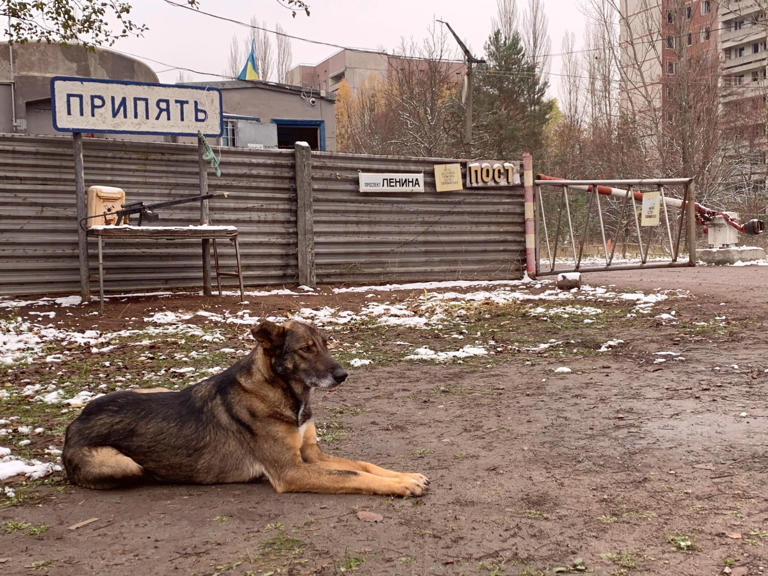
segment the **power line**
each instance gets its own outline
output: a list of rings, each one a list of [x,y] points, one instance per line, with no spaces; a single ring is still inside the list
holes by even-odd
[[[164,0],[168,5],[218,20],[284,37],[302,42],[345,50],[351,50],[366,53],[410,60],[423,60],[423,57],[400,55],[383,51],[364,48],[356,48],[335,43],[316,40],[270,29],[250,23],[194,8],[186,4],[170,0]],[[127,55],[146,60],[167,67],[163,72],[174,70],[184,71],[205,76],[227,79],[237,79],[229,74],[214,73],[198,70],[184,66],[179,66],[147,57],[126,52],[121,52]],[[538,73],[518,74],[485,68],[484,73],[492,77],[526,78],[541,77]],[[542,55],[546,57],[564,56],[599,52],[603,50],[598,47],[554,53]],[[549,71],[546,76],[551,77],[584,80],[592,80],[591,76],[557,73]],[[663,42],[663,24],[658,30],[661,34],[659,39],[636,41],[632,44],[655,44]],[[443,59],[441,61],[451,65],[464,62],[463,60]],[[700,75],[696,78],[708,77],[713,78],[721,77],[720,73]],[[709,82],[702,82],[690,81],[691,85],[709,85]],[[622,79],[614,78],[609,81],[614,84],[622,84]],[[730,29],[728,26],[718,28],[710,28],[710,32],[720,30]],[[659,19],[661,24],[663,15],[660,10]],[[678,37],[682,38],[688,34],[684,32]]]
[[[174,7],[183,9],[215,19],[235,24],[240,26],[273,34],[291,39],[318,45],[335,48],[342,50],[353,50],[359,52],[408,59],[424,59],[416,56],[399,55],[366,48],[359,48],[351,47],[329,42],[311,39],[273,30],[250,23],[205,11],[201,10],[170,0],[163,0],[168,4]],[[450,63],[460,63],[464,60],[446,59],[442,61]]]

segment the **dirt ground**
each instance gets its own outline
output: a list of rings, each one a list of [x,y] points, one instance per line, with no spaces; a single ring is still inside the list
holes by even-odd
[[[396,360],[349,368],[350,379],[334,391],[314,393],[315,419],[340,432],[324,445],[331,452],[430,476],[431,486],[425,497],[408,499],[348,495],[276,494],[268,483],[209,486],[150,486],[118,491],[92,491],[69,486],[60,472],[52,482],[36,487],[37,497],[0,507],[0,574],[84,575],[88,574],[307,575],[361,574],[526,576],[563,574],[701,576],[705,575],[768,576],[768,338],[766,331],[768,267],[703,268],[585,274],[584,282],[626,290],[677,289],[691,292],[664,303],[655,311],[673,314],[673,323],[656,317],[624,320],[624,309],[616,311],[615,321],[599,325],[551,322],[540,334],[565,343],[556,353],[521,346],[530,323],[506,309],[483,311],[500,353],[492,358],[443,363]],[[102,318],[86,307],[74,308],[64,321],[82,329],[116,329],[122,319],[153,309],[172,310],[214,304],[179,298],[109,303]],[[252,315],[278,314],[305,305],[358,309],[370,300],[363,294],[328,294],[297,299],[273,296],[250,301]],[[43,378],[43,369],[32,365],[5,374],[6,380]],[[586,343],[622,339],[623,344],[603,353],[588,353]],[[346,345],[365,335],[362,327],[335,335]],[[419,296],[404,291],[383,296],[389,303]],[[384,349],[398,338],[396,330],[377,344]],[[429,331],[422,338],[439,349],[439,337]],[[12,529],[16,526],[46,526],[45,530]],[[359,512],[378,513],[377,522]]]

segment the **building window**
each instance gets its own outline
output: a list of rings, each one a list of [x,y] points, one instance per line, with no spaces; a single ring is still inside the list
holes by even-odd
[[[686,15],[687,19],[691,19],[692,15],[692,8],[689,4],[687,7],[686,5]]]
[[[236,120],[226,119],[224,121],[224,128],[222,134],[222,146],[229,147],[236,147],[236,142],[237,124]]]
[[[743,46],[736,49],[736,58],[743,57],[745,53],[745,49]]]
[[[751,72],[751,81],[754,82],[758,82],[759,78],[759,72],[755,70]]]
[[[744,76],[743,74],[740,74],[733,77],[733,85],[735,86],[739,86],[743,84]]]
[[[272,119],[272,122],[277,125],[277,130],[278,148],[293,148],[296,141],[302,141],[307,142],[312,150],[325,150],[325,123],[321,120]]]
[[[672,12],[668,10],[667,15],[667,23],[671,24],[674,23],[674,16]]]
[[[688,46],[692,45],[692,33],[689,32],[687,35],[687,44]]]
[[[700,11],[702,15],[708,14],[711,11],[710,0],[703,0],[700,4]]]
[[[757,54],[760,50],[760,46],[759,43],[754,43],[752,47],[752,50],[753,54]]]
[[[710,27],[706,27],[701,29],[700,34],[700,41],[703,42],[708,41],[710,38]]]
[[[735,20],[731,21],[731,30],[734,31],[740,30],[742,29],[744,24],[744,20]]]
[[[669,34],[666,38],[666,47],[669,49],[674,49],[675,45],[675,40],[674,36],[670,35]]]
[[[731,48],[727,48],[724,52],[726,61],[727,60],[730,60],[732,57],[732,53]]]
[[[675,73],[675,63],[670,61],[671,62],[667,62],[666,70],[668,75],[674,75]]]

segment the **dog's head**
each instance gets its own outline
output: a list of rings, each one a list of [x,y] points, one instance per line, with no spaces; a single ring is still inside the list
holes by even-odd
[[[327,339],[320,330],[310,325],[290,320],[283,325],[279,325],[266,321],[251,329],[253,335],[270,361],[272,368],[276,375],[288,382],[309,387],[333,388],[345,380],[348,374],[341,365],[332,358],[327,348]]]

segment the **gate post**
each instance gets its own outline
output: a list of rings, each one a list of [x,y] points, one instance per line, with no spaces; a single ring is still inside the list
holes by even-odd
[[[311,147],[305,142],[295,142],[295,175],[297,199],[297,244],[298,276],[299,284],[315,288],[316,283],[314,242],[312,184],[311,163]]]
[[[524,189],[525,235],[526,273],[531,278],[535,278],[536,274],[536,249],[535,226],[534,208],[533,167],[532,155],[526,152],[523,156]]]
[[[696,266],[696,220],[695,214],[696,210],[695,197],[695,186],[692,178],[686,185],[685,191],[687,214],[687,234],[688,240],[689,266]]]

